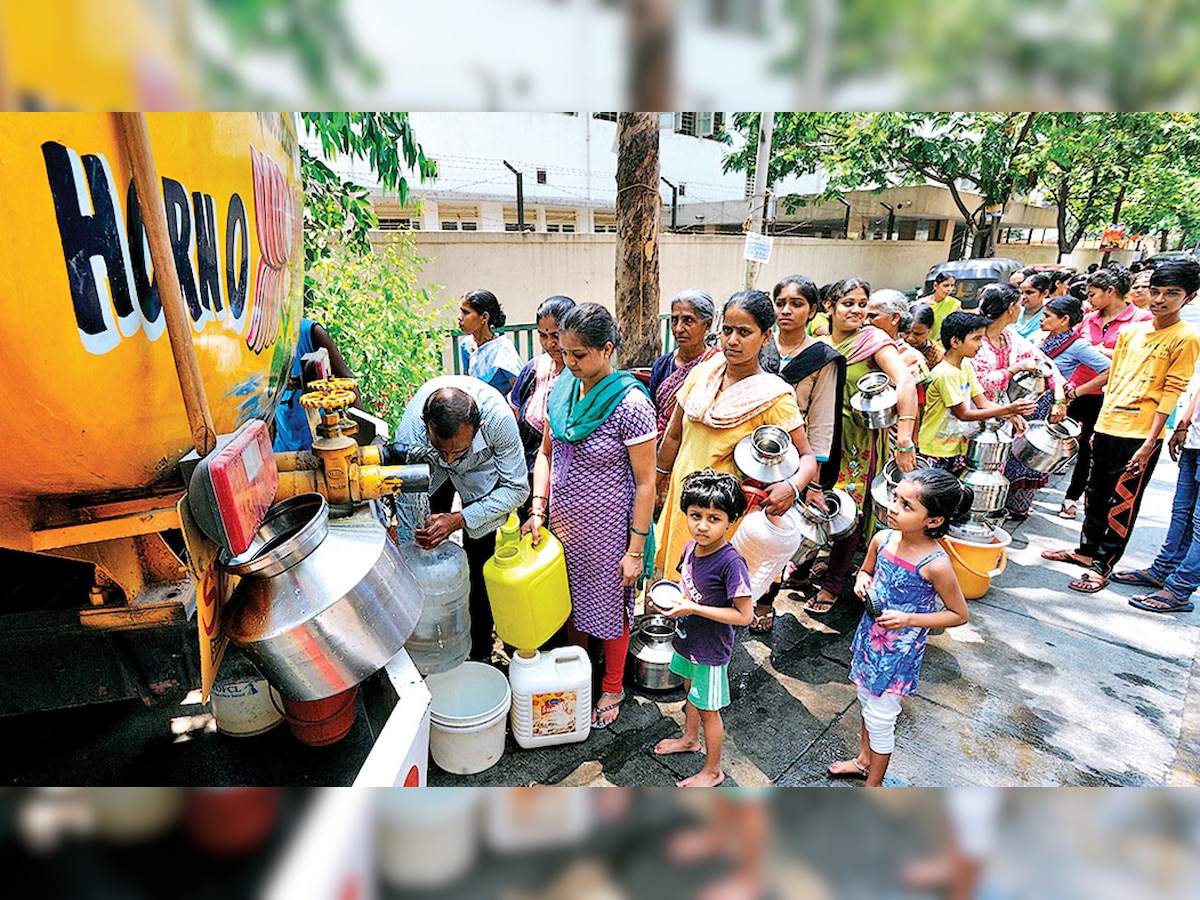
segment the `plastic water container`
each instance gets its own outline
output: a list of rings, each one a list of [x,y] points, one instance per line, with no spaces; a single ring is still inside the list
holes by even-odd
[[[505,747],[506,727],[511,701],[511,690],[508,680],[500,671],[485,663],[469,661],[447,672],[430,675],[425,681],[432,697],[430,711],[430,751],[433,761],[446,772],[459,775],[476,774],[493,766],[502,757]]]
[[[550,745],[580,742],[588,738],[591,727],[591,697],[592,665],[584,648],[572,646],[542,652],[531,650],[519,650],[511,659],[509,673],[512,695],[510,723],[514,737],[519,745],[526,749]]]
[[[227,648],[211,693],[210,700],[217,728],[222,734],[238,737],[256,736],[272,729],[284,720],[279,708],[283,699],[268,683],[251,661],[231,642]]]
[[[544,527],[539,544],[533,547],[530,534],[517,538],[502,534],[498,540],[495,555],[484,563],[483,574],[497,634],[506,643],[518,649],[536,649],[557,632],[569,617],[571,609],[563,545]]]
[[[466,660],[471,648],[471,628],[469,606],[470,587],[468,562],[464,549],[447,539],[432,550],[423,550],[410,540],[399,545],[401,558],[413,575],[422,595],[423,602],[422,613],[412,634],[405,643],[405,648],[420,673],[426,675],[450,670]]]
[[[795,508],[791,508],[782,516],[769,516],[759,508],[745,515],[731,542],[746,560],[751,580],[752,596],[755,600],[762,596],[801,544],[803,523],[801,515]]]

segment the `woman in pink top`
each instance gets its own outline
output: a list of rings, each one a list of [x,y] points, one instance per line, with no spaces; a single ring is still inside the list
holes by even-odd
[[[1112,357],[1120,331],[1130,323],[1144,321],[1153,317],[1148,310],[1139,309],[1127,300],[1132,280],[1129,271],[1118,263],[1089,274],[1087,282],[1087,299],[1094,311],[1085,316],[1079,327],[1079,333],[1107,357]],[[1091,449],[1093,429],[1103,401],[1103,390],[1099,388],[1088,392],[1076,392],[1073,387],[1068,393],[1068,416],[1080,423],[1081,431],[1074,472],[1059,513],[1060,517],[1073,520],[1077,517],[1077,503],[1086,486],[1091,466]]]

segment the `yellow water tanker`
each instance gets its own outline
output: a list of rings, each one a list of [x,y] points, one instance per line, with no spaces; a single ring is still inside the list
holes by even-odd
[[[170,483],[178,460],[193,447],[129,161],[114,117],[97,113],[0,114],[0,449],[0,546],[26,550],[49,502],[71,497],[130,497]],[[163,191],[153,202],[163,203],[195,349],[217,432],[226,434],[251,417],[269,418],[292,357],[298,335],[303,282],[302,207],[296,122],[291,114],[168,113],[147,115],[151,144]]]

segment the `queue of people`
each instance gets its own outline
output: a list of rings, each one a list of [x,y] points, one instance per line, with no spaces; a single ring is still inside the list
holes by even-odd
[[[676,638],[672,669],[687,680],[684,732],[655,746],[658,754],[698,751],[701,730],[708,753],[703,770],[681,784],[720,784],[721,709],[730,702],[726,671],[739,625],[764,634],[774,627],[774,591],[752,598],[745,562],[732,543],[750,498],[768,514],[779,516],[799,503],[822,507],[824,489],[837,487],[851,495],[859,512],[855,526],[817,566],[781,570],[779,583],[808,589],[805,611],[818,617],[855,596],[868,604],[852,644],[851,679],[859,690],[864,736],[858,756],[830,765],[829,774],[880,784],[892,752],[900,697],[915,692],[927,631],[964,623],[969,613],[938,538],[968,517],[973,494],[957,477],[968,439],[985,419],[1008,419],[1019,434],[1035,421],[1059,422],[1070,414],[1084,427],[1076,470],[1059,516],[1075,518],[1076,481],[1087,486],[1080,546],[1041,554],[1086,569],[1068,587],[1089,594],[1113,581],[1150,588],[1130,603],[1152,612],[1188,611],[1200,578],[1200,514],[1195,513],[1200,455],[1197,393],[1190,396],[1168,445],[1182,471],[1167,542],[1146,570],[1116,571],[1161,447],[1160,434],[1196,367],[1200,338],[1179,316],[1200,287],[1200,264],[1179,259],[1149,273],[1145,310],[1130,301],[1130,273],[1114,265],[1077,280],[1030,271],[1016,284],[992,284],[981,292],[977,311],[962,311],[950,275],[918,304],[852,277],[823,288],[799,273],[782,278],[771,292],[737,291],[719,307],[704,289],[681,290],[669,303],[676,347],[653,362],[648,387],[617,364],[623,336],[606,308],[556,295],[540,304],[535,320],[543,353],[521,366],[509,339],[495,334],[505,315],[490,291],[470,291],[461,300],[462,327],[473,335],[466,375],[436,378],[419,390],[406,411],[396,438],[432,449],[431,516],[415,539],[429,547],[462,530],[472,574],[473,658],[487,660],[492,652],[491,618],[478,574],[505,516],[519,508],[535,543],[547,527],[563,544],[573,605],[566,638],[594,650],[603,672],[592,727],[603,730],[617,720],[626,697],[624,674],[638,583],[660,578],[680,582],[685,600],[666,616],[689,623]],[[789,437],[800,464],[788,478],[743,493],[733,449],[761,425],[775,426]],[[882,372],[896,392],[897,421],[891,428],[868,430],[850,413],[860,377]],[[1008,518],[1025,518],[1049,476],[1011,460]],[[876,522],[869,491],[874,478],[890,461],[901,478],[884,522]],[[1008,400],[1009,382],[1036,367],[1048,373],[1048,386],[1036,399]]]

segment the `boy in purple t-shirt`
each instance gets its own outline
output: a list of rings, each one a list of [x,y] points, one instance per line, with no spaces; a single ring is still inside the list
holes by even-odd
[[[719,710],[730,703],[727,668],[732,655],[735,626],[750,624],[753,606],[748,568],[743,556],[725,539],[729,526],[745,512],[746,501],[739,482],[734,476],[707,469],[692,473],[684,479],[680,502],[692,540],[685,546],[679,568],[684,597],[677,606],[663,614],[671,618],[688,617],[678,628],[670,670],[684,677],[686,691],[684,735],[678,739],[663,739],[653,749],[658,755],[700,751],[699,732],[703,724],[706,749],[705,765],[699,773],[676,783],[679,787],[719,785],[725,778],[720,763],[724,727]]]

